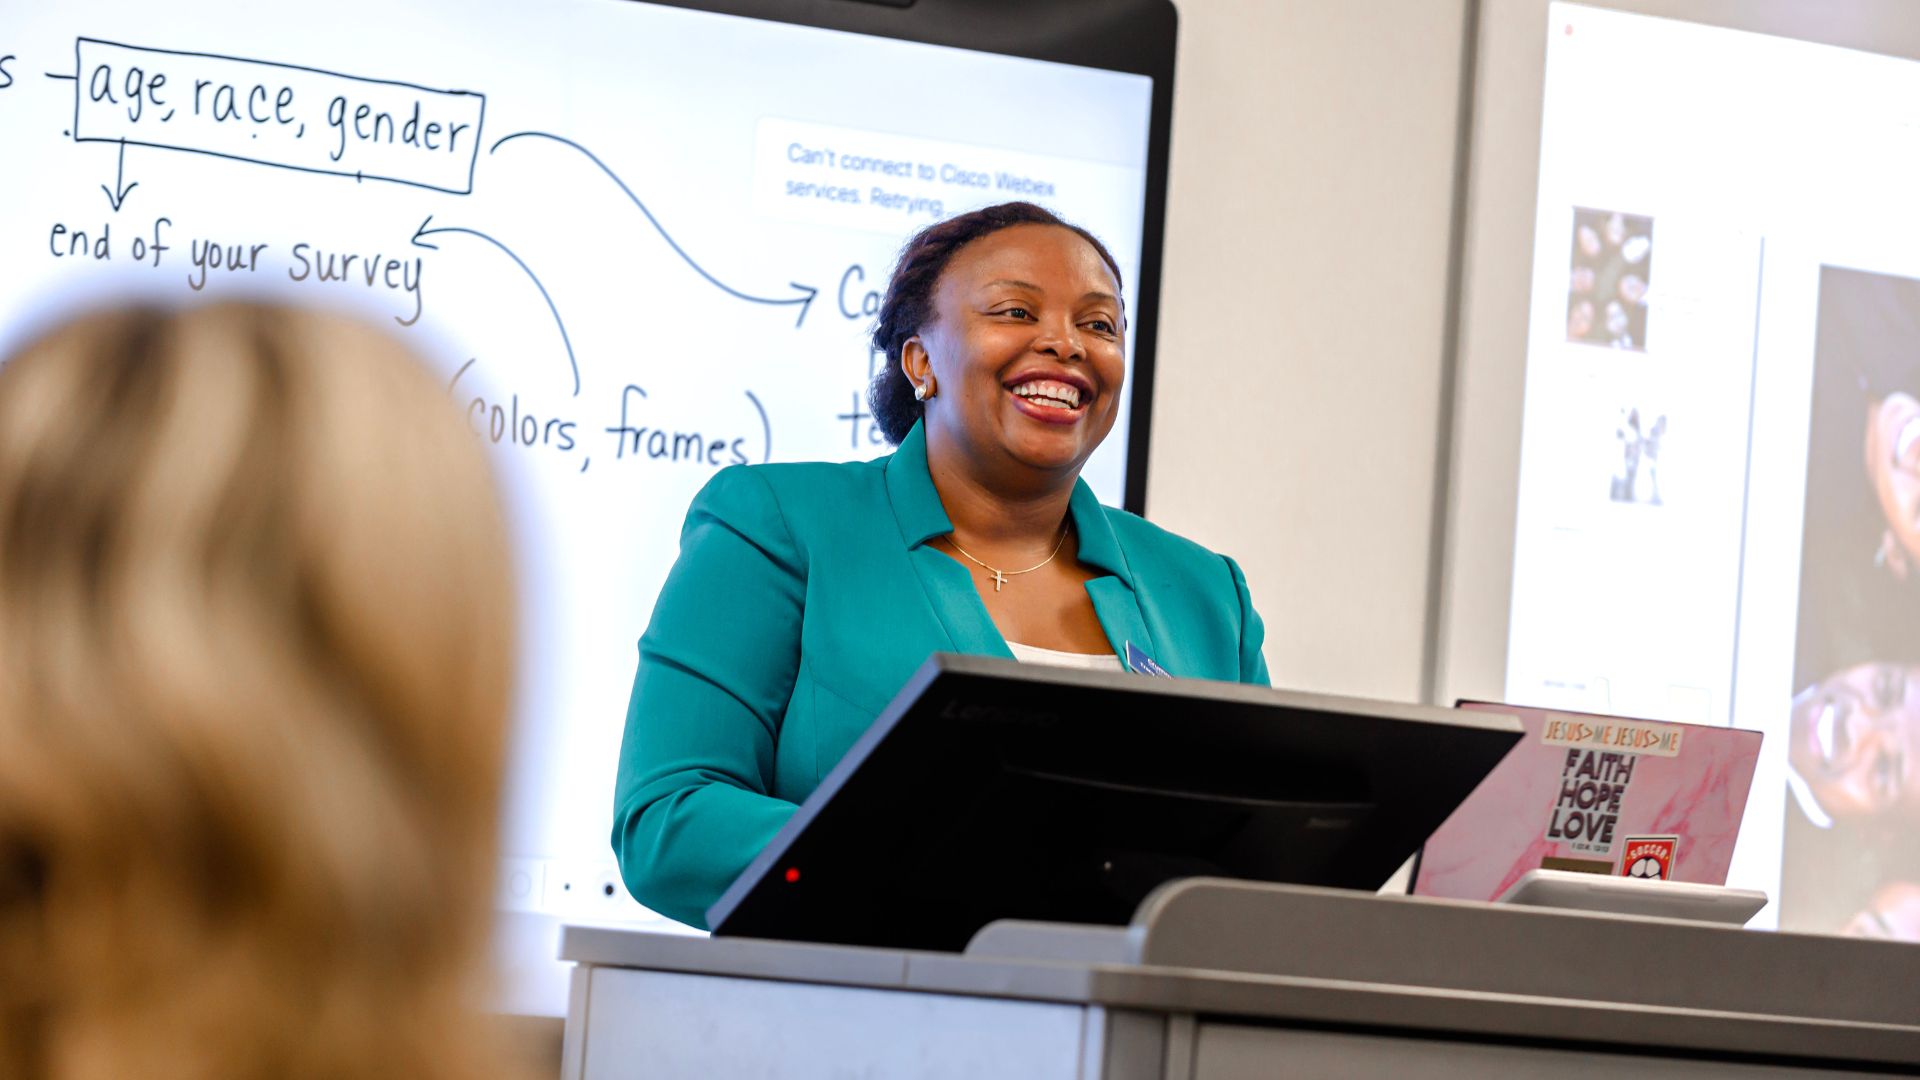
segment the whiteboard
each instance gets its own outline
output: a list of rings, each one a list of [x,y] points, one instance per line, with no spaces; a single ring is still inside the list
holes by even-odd
[[[499,891],[511,1010],[557,1013],[565,1001],[550,934],[555,921],[662,923],[624,895],[609,849],[614,766],[639,637],[675,550],[689,498],[720,466],[781,460],[867,458],[887,451],[863,401],[877,359],[865,340],[895,253],[913,230],[966,208],[1023,197],[1043,203],[1103,238],[1116,256],[1134,304],[1141,269],[1153,79],[1136,75],[619,0],[338,2],[282,12],[232,0],[169,5],[95,0],[16,7],[0,32],[0,206],[0,345],[81,297],[128,290],[179,299],[259,293],[361,311],[425,350],[501,467],[519,545],[524,643]],[[1105,502],[1122,501],[1130,406],[1123,402],[1115,431],[1083,474]]]

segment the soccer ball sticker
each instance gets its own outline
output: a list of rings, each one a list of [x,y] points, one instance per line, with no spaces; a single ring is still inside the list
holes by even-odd
[[[1677,858],[1678,836],[1629,837],[1624,840],[1620,869],[1621,876],[1636,879],[1655,881],[1673,880]]]

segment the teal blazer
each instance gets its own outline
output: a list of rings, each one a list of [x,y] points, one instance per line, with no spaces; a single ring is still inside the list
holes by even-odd
[[[1011,657],[966,568],[927,542],[952,530],[929,474],[924,432],[917,424],[891,456],[867,462],[739,465],[719,471],[692,502],[682,531],[681,548],[643,636],[618,766],[612,841],[627,889],[647,908],[704,928],[706,910],[770,840],[929,655],[937,651]],[[1267,684],[1262,625],[1236,563],[1126,512],[1104,507],[1081,480],[1069,500],[1080,562],[1103,573],[1085,585],[1110,644],[1122,658],[1129,641],[1174,676]]]

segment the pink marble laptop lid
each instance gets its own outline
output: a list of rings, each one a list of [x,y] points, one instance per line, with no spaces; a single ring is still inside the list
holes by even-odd
[[[1725,881],[1762,741],[1760,732],[1468,702],[1460,707],[1517,716],[1526,730],[1521,741],[1425,843],[1411,888],[1416,894],[1476,900],[1493,900],[1529,870],[1544,867],[1720,885]]]

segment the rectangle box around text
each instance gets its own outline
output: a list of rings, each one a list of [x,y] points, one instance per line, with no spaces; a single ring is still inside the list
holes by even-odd
[[[78,142],[114,142],[191,152],[288,169],[394,182],[460,194],[470,193],[484,117],[485,94],[466,91],[445,91],[394,81],[367,79],[311,68],[209,54],[142,48],[88,38],[77,38],[74,137]]]

